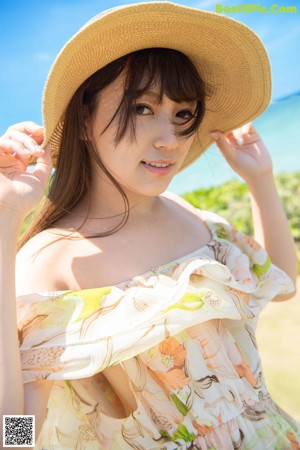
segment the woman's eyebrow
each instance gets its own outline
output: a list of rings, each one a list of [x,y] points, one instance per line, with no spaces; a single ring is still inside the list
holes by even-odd
[[[161,94],[158,91],[148,90],[139,95],[137,98],[137,99],[145,97],[148,97],[153,101],[157,103],[161,103],[162,102],[162,98]],[[176,103],[183,103],[187,104],[191,106],[196,106],[196,100],[183,100],[179,102]]]
[[[148,97],[152,99],[154,101],[158,103],[161,102],[162,97],[161,96],[157,91],[149,90],[148,90],[140,94],[138,97],[139,98],[144,97]]]

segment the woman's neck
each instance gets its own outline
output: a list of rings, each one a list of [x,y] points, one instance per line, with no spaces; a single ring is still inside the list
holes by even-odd
[[[123,214],[128,207],[130,211],[130,215],[140,217],[151,216],[154,212],[160,202],[159,196],[155,195],[153,196],[143,195],[136,192],[129,191],[128,189],[124,188],[123,189],[128,201],[128,205],[126,204],[126,200],[116,186],[104,175],[102,176],[98,176],[94,179],[88,196],[86,200],[86,204],[89,204],[90,215],[97,217],[109,217]]]
[[[126,226],[141,224],[153,219],[160,212],[163,201],[160,196],[149,196],[139,195],[134,192],[124,190],[126,196],[128,200],[128,204],[118,189],[108,180],[97,180],[97,182],[92,184],[88,194],[75,205],[70,214],[66,215],[58,224],[58,227],[74,230],[79,230],[83,235],[96,234],[104,232],[113,229],[119,225],[126,216],[126,212],[129,210],[128,220]]]

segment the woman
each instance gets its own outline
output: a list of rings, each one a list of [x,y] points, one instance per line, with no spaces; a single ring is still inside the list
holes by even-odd
[[[66,44],[52,68],[46,84],[43,104],[45,130],[29,121],[11,127],[1,139],[1,232],[2,340],[1,409],[4,414],[34,414],[36,418],[37,449],[153,449],[202,448],[232,449],[299,448],[298,426],[271,401],[265,386],[255,340],[255,326],[260,309],[271,299],[282,300],[293,295],[296,275],[296,259],[293,241],[276,191],[269,154],[252,126],[246,125],[264,110],[270,99],[270,74],[267,56],[261,42],[248,28],[225,17],[168,3],[148,3],[117,8],[95,17]],[[239,233],[219,217],[207,212],[196,210],[177,197],[165,192],[173,176],[200,156],[214,139],[231,166],[247,182],[252,199],[256,241]],[[15,249],[21,221],[36,205],[46,187],[51,169],[51,153],[56,167],[46,202],[23,241],[17,257],[15,293],[14,279]],[[25,173],[33,156],[37,159],[34,172]],[[16,295],[18,316],[14,315]],[[229,131],[242,126],[236,134]]]

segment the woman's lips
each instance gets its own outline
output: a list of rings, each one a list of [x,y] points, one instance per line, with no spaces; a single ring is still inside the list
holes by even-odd
[[[160,160],[158,161],[141,161],[141,163],[145,169],[152,173],[160,175],[165,175],[169,173],[172,169],[172,167],[174,163],[170,161]]]

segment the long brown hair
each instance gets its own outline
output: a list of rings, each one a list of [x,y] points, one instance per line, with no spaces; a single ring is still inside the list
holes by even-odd
[[[105,232],[90,237],[103,237],[114,233],[124,226],[129,217],[129,206],[127,197],[122,188],[106,168],[92,143],[88,138],[85,125],[87,117],[93,118],[96,109],[99,92],[113,82],[125,69],[126,73],[123,96],[115,114],[105,128],[106,130],[117,115],[119,124],[115,140],[116,145],[124,136],[129,127],[132,139],[135,137],[135,115],[133,109],[136,99],[145,92],[154,84],[159,87],[159,96],[161,100],[164,94],[174,101],[196,101],[197,105],[195,112],[188,124],[179,134],[183,136],[190,136],[196,132],[203,118],[208,87],[204,83],[194,65],[187,56],[176,50],[161,48],[152,48],[137,51],[124,56],[112,62],[89,77],[77,90],[71,100],[65,113],[61,144],[56,169],[51,179],[48,193],[35,219],[20,241],[20,247],[32,237],[43,230],[55,227],[59,219],[70,213],[77,203],[88,195],[91,184],[92,172],[92,158],[110,179],[124,200],[124,212],[117,226]],[[82,227],[88,215],[81,225]]]

